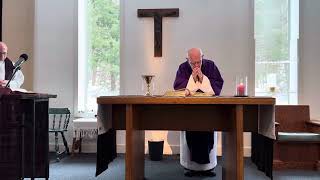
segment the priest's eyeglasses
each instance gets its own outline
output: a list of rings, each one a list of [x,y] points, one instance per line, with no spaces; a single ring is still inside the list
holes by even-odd
[[[201,57],[200,61],[195,62],[191,62],[191,61],[188,57],[187,59],[188,61],[191,66],[200,65],[202,64],[202,59]]]

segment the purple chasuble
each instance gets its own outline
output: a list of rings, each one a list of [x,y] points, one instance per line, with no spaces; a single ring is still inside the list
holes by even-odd
[[[217,67],[214,63],[213,61],[205,59],[202,60],[201,70],[203,74],[207,76],[210,81],[212,89],[214,90],[215,94],[215,95],[219,95],[221,91],[224,82]],[[184,88],[186,88],[190,75],[192,74],[192,70],[190,64],[189,66],[188,60],[180,65],[178,71],[177,71],[175,80],[174,85],[174,89],[176,90]]]
[[[206,164],[211,162],[209,156],[210,152],[213,147],[214,143],[214,132],[192,131],[186,131],[186,139],[189,150],[191,155],[190,160],[200,164]],[[202,60],[201,70],[204,75],[207,76],[210,81],[211,86],[214,91],[215,95],[219,95],[221,91],[224,82],[218,69],[215,65],[213,61],[205,59]],[[174,83],[174,89],[176,90],[186,88],[189,78],[192,73],[192,69],[188,61],[186,61],[179,66]]]

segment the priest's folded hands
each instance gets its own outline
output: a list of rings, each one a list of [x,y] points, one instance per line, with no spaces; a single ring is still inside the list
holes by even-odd
[[[199,81],[201,84],[203,80],[203,74],[200,67],[194,67],[192,71],[192,75],[195,82]]]

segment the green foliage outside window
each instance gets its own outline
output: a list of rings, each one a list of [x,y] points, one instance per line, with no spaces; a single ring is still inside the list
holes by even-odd
[[[102,87],[107,90],[111,92],[119,92],[120,61],[119,57],[120,47],[120,17],[119,0],[87,0],[87,17],[88,46],[89,50],[88,54],[89,76],[89,86]]]
[[[288,6],[288,0],[255,0],[255,34],[257,42],[257,56],[256,61],[284,61],[289,59],[289,45],[288,32],[289,28]]]

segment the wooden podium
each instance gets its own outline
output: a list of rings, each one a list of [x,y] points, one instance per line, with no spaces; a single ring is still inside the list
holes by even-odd
[[[0,175],[1,179],[14,180],[25,178],[49,178],[48,141],[48,112],[49,98],[55,98],[57,95],[39,94],[35,94],[17,93],[13,92],[13,93],[0,96]]]

